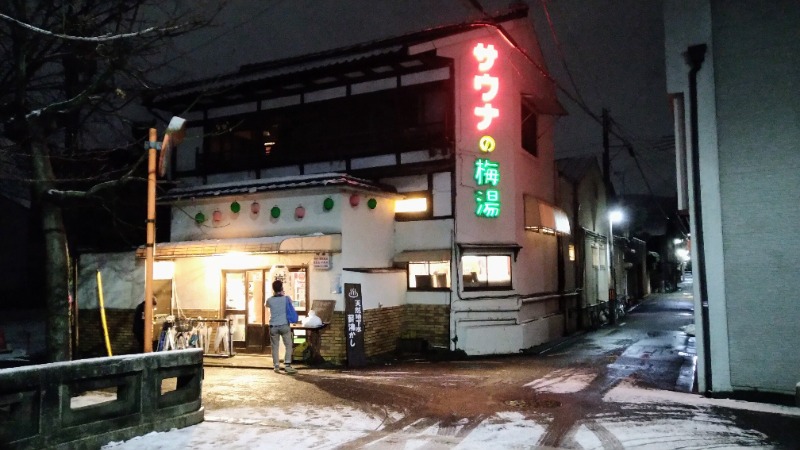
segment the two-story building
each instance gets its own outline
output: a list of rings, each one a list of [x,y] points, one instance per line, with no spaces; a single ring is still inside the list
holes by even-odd
[[[319,299],[334,303],[331,325],[322,332],[322,356],[332,360],[344,360],[346,340],[344,284],[360,283],[363,299],[360,315],[368,356],[394,351],[398,338],[419,338],[432,345],[473,355],[515,353],[564,335],[564,300],[559,285],[557,236],[570,234],[569,219],[555,204],[556,186],[552,134],[557,116],[563,114],[525,7],[488,20],[445,26],[391,39],[242,67],[235,72],[179,85],[153,97],[149,105],[163,117],[173,114],[187,119],[186,138],[171,156],[169,178],[175,187],[159,197],[159,203],[171,205],[171,217],[158,217],[158,223],[170,222],[171,242],[157,242],[155,254],[159,312],[169,303],[174,314],[232,319],[234,344],[242,349],[263,350],[266,313],[262,306],[273,279],[283,278],[301,316]],[[99,259],[86,257],[81,270],[89,275]],[[81,289],[91,298],[92,278],[82,278]],[[142,298],[133,294],[129,309]],[[136,270],[144,264],[140,250]]]

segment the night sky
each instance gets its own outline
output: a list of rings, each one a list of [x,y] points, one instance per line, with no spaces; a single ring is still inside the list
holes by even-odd
[[[528,0],[529,16],[534,23],[550,70],[561,86],[599,118],[603,106],[609,110],[619,133],[632,143],[640,165],[656,195],[675,195],[672,138],[673,130],[665,84],[662,1],[651,0]],[[177,44],[172,53],[174,65],[169,74],[173,80],[187,80],[237,70],[241,64],[273,60],[395,36],[435,26],[481,18],[481,13],[469,0],[284,0],[272,1],[234,0],[217,20],[218,25]],[[602,154],[602,129],[599,123],[563,93],[559,96],[569,115],[558,120],[556,134],[557,157]],[[619,140],[612,138],[612,170],[618,194],[650,194],[638,168]],[[505,11],[512,2],[506,0],[478,0],[479,4],[489,13]],[[551,29],[544,9],[550,13]]]

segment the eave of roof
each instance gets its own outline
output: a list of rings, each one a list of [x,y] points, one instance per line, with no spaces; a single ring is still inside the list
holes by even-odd
[[[527,17],[528,7],[523,5],[506,12],[487,19],[441,26],[387,39],[379,40],[278,60],[241,66],[238,71],[207,78],[195,80],[171,86],[154,93],[148,104],[156,108],[171,109],[177,104],[197,105],[197,97],[205,95],[223,95],[225,91],[240,85],[277,79],[323,70],[329,73],[335,69],[346,70],[360,65],[366,67],[370,62],[393,61],[402,63],[402,59],[426,60],[428,64],[441,65],[443,59],[432,55],[419,55],[409,56],[407,50],[411,46],[461,33],[478,27],[491,26],[511,20]]]
[[[222,196],[260,193],[294,189],[304,189],[325,187],[348,188],[368,191],[393,193],[397,192],[393,187],[339,173],[324,173],[326,174],[303,175],[287,177],[242,181],[204,185],[181,188],[174,188],[158,198],[158,202],[174,202],[184,200]]]

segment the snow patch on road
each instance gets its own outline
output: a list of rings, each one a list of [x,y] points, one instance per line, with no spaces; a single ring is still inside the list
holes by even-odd
[[[670,403],[695,406],[720,407],[758,412],[773,413],[794,416],[800,416],[800,408],[794,407],[770,404],[727,399],[713,399],[694,394],[671,391],[644,389],[636,387],[630,382],[621,383],[610,391],[604,397],[604,401],[620,403]]]
[[[540,392],[557,393],[575,393],[584,390],[595,378],[596,374],[587,371],[568,369],[561,369],[553,372],[544,377],[523,385],[526,387],[532,388]]]

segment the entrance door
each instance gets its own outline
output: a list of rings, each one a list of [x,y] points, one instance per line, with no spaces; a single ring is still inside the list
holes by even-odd
[[[237,271],[225,271],[224,274],[224,312],[223,317],[231,320],[233,346],[236,348],[241,348],[245,346],[245,338],[246,334],[245,323],[247,308],[245,284],[245,272]]]
[[[267,329],[264,325],[264,296],[263,281],[264,275],[263,270],[251,270],[246,272],[247,294],[247,316],[246,335],[245,340],[248,351],[263,352],[268,343]]]
[[[283,280],[285,293],[291,297],[298,314],[303,315],[307,313],[308,296],[307,285],[307,266],[291,267],[277,265],[269,269],[255,269],[243,271],[223,271],[224,293],[223,317],[231,319],[233,326],[233,344],[235,348],[255,352],[265,352],[270,345],[268,333],[269,311],[264,306],[264,300],[272,294],[272,282],[278,279]]]

